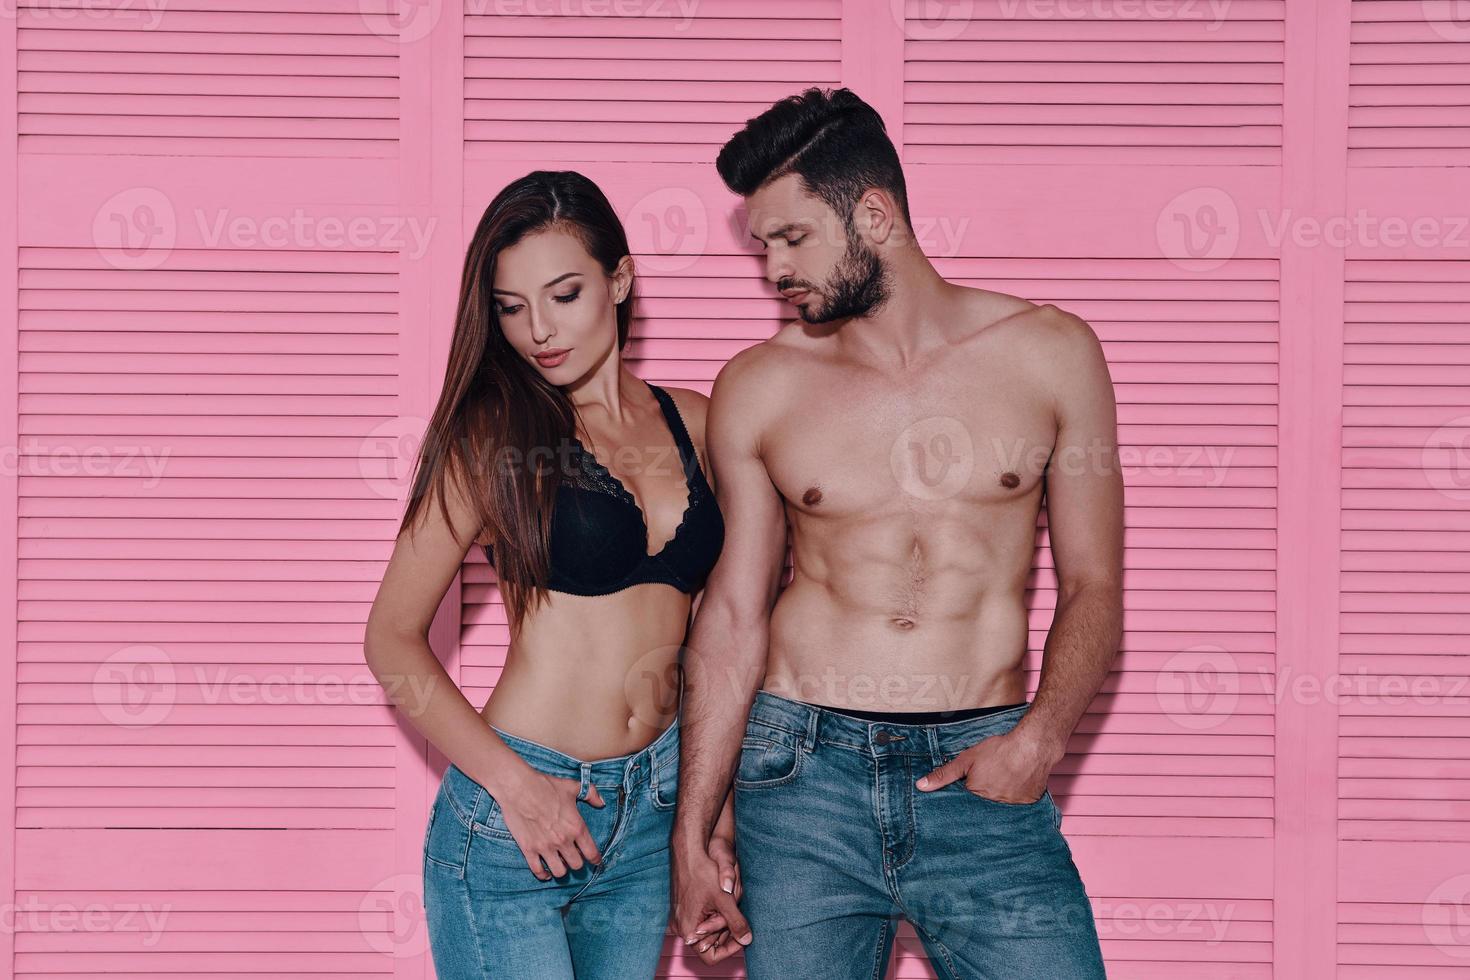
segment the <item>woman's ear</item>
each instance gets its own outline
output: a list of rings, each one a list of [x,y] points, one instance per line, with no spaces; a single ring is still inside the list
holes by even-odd
[[[615,304],[620,304],[626,300],[630,293],[634,275],[634,267],[632,255],[624,255],[612,273],[613,285],[613,296]]]

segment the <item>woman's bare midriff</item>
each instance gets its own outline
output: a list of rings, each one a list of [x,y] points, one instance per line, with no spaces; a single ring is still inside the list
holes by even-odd
[[[522,632],[511,640],[501,677],[480,713],[486,721],[503,731],[544,745],[586,762],[635,753],[654,741],[676,717],[679,693],[679,658],[690,620],[691,597],[664,583],[643,583],[607,596],[583,596],[552,592],[548,603],[533,611]]]

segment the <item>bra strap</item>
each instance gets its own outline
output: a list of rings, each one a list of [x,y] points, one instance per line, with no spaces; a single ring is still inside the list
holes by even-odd
[[[687,479],[692,479],[697,464],[692,441],[679,412],[670,395],[662,388],[650,382],[645,381],[658,399],[680,454],[681,460]]]

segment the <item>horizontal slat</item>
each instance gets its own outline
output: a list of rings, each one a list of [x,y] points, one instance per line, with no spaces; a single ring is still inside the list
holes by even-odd
[[[397,154],[399,45],[395,18],[371,5],[350,11],[337,0],[316,0],[302,8],[240,4],[229,10],[121,6],[104,16],[56,16],[54,10],[23,8],[16,12],[20,149],[21,153],[229,155],[390,156]]]

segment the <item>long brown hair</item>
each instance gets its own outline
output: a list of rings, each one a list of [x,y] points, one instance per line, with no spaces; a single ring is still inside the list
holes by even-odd
[[[563,457],[575,430],[576,415],[569,398],[517,353],[501,331],[491,293],[498,253],[528,235],[555,226],[573,234],[610,276],[629,249],[626,233],[613,207],[596,184],[579,172],[535,170],[504,187],[486,207],[467,250],[453,335],[440,397],[424,436],[400,533],[420,514],[431,489],[447,524],[445,481],[453,478],[472,505],[480,527],[492,530],[495,564],[512,631],[517,631],[530,610],[548,598],[550,520],[562,471],[551,462]],[[617,345],[621,352],[628,339],[634,294],[633,287],[616,307]]]

